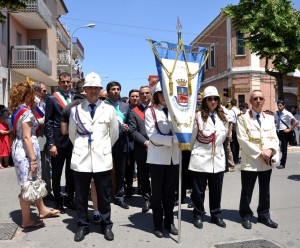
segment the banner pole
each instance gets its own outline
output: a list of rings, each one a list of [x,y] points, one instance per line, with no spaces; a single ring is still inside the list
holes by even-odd
[[[182,189],[182,150],[180,150],[179,155],[179,175],[178,192],[178,244],[181,244],[181,207]]]

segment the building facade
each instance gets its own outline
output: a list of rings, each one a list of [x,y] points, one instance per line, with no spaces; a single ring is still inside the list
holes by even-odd
[[[8,106],[9,100],[9,90],[14,82],[25,81],[27,76],[31,81],[44,83],[49,87],[57,87],[58,75],[62,72],[71,72],[70,34],[59,21],[60,16],[68,14],[68,11],[63,0],[24,0],[27,6],[25,9],[15,12],[1,11],[6,17],[6,22],[0,24],[0,103]],[[84,57],[84,49],[80,41],[76,38],[73,51],[73,57],[76,61],[78,56],[82,61]],[[77,71],[77,69],[73,67],[73,71]],[[80,47],[76,45],[80,43]]]
[[[275,78],[270,76],[265,73],[265,59],[260,60],[255,54],[251,54],[249,48],[245,47],[243,43],[245,36],[238,31],[234,29],[230,18],[220,14],[190,43],[194,46],[202,46],[210,49],[210,55],[205,65],[203,80],[201,88],[202,89],[210,85],[213,85],[218,88],[219,93],[224,93],[228,91],[229,97],[222,96],[223,105],[232,98],[236,98],[238,106],[246,101],[249,105],[250,93],[254,90],[260,90],[264,93],[266,100],[264,106],[264,110],[276,111],[277,91]],[[286,105],[289,108],[299,105],[299,95],[298,91],[299,75],[298,71],[284,78],[284,89]]]

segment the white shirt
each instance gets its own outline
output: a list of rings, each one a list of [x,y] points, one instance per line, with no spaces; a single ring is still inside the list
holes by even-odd
[[[282,130],[286,129],[292,125],[291,122],[291,121],[294,117],[291,112],[290,112],[285,109],[282,112],[276,111],[274,118],[276,122],[276,129],[278,130]],[[280,114],[280,119],[278,114],[278,113]],[[282,121],[279,120],[281,119]]]

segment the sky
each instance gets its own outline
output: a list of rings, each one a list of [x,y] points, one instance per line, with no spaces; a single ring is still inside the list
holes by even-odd
[[[81,64],[85,75],[91,72],[98,73],[102,79],[102,85],[104,89],[109,81],[117,81],[122,85],[121,96],[128,96],[128,92],[132,89],[139,89],[140,86],[148,85],[148,75],[157,75],[154,55],[147,38],[159,41],[166,41],[176,43],[178,38],[176,26],[178,17],[182,26],[182,39],[184,44],[188,45],[219,15],[221,8],[225,7],[229,4],[238,4],[239,0],[187,0],[183,1],[171,0],[154,0],[150,1],[132,0],[108,0],[103,1],[95,0],[64,0],[66,6],[68,10],[68,14],[60,17],[61,22],[73,37],[78,37],[84,48],[85,57]],[[75,31],[76,28],[92,23],[96,25],[94,28],[81,28]],[[294,5],[297,10],[300,10],[300,0],[293,0]]]

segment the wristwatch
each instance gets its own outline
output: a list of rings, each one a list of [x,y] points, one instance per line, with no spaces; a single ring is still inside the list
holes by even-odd
[[[52,144],[49,144],[48,147],[50,149],[54,146],[56,145]]]

